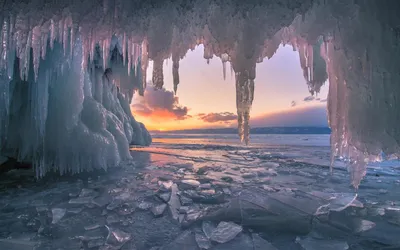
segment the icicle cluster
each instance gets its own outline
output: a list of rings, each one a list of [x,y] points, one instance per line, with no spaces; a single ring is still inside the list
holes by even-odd
[[[134,89],[143,89],[142,85],[143,81],[140,72],[147,69],[141,66],[141,44],[134,43],[124,36],[123,40],[112,43],[113,36],[101,40],[96,34],[76,25],[73,21],[71,15],[65,15],[61,18],[55,18],[34,27],[25,15],[9,15],[2,19],[0,60],[1,98],[0,116],[1,154],[33,165],[38,177],[43,177],[48,171],[55,171],[61,174],[69,172],[75,173],[92,169],[118,165],[121,160],[130,159],[129,144],[149,145],[152,139],[143,124],[136,122],[131,113],[129,105]],[[118,50],[117,56],[111,57],[110,53],[118,48],[122,43],[122,51]],[[128,66],[117,57],[128,58]],[[129,75],[133,69],[135,74]]]

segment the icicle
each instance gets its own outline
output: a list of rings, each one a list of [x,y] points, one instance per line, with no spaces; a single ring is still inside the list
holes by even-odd
[[[104,68],[105,70],[108,66],[108,63],[110,51],[111,40],[111,36],[104,40],[106,41],[103,43],[104,49],[104,53],[103,51],[105,58],[103,58],[104,62]]]
[[[223,79],[226,80],[226,62],[222,61],[223,71]]]
[[[82,27],[79,28],[79,33],[82,40],[82,74],[84,74],[88,66],[88,60],[90,48],[90,36],[85,38],[85,36],[82,31]]]
[[[7,69],[8,60],[9,40],[9,24],[7,21],[7,19],[6,18],[3,22],[2,29],[0,35],[1,36],[0,39],[1,42],[0,47],[1,45],[0,54],[1,58],[0,59],[0,70],[3,69]]]
[[[51,18],[50,23],[50,48],[53,49],[54,43],[55,39],[56,41],[57,28],[56,24],[53,18],[52,20]]]
[[[36,81],[38,73],[40,59],[41,45],[42,36],[41,31],[41,27],[39,26],[35,26],[32,31],[32,46],[31,44],[33,51],[33,64],[35,76],[35,81]]]
[[[133,61],[135,69],[137,67],[140,55],[140,45],[136,44],[134,44],[134,56],[133,59],[134,57]]]
[[[14,39],[15,37],[13,36],[15,29],[15,20],[16,22],[14,15],[10,15],[9,20],[10,20],[9,24],[8,43],[8,50],[7,54],[8,60],[7,66],[8,70],[8,74],[9,78],[11,78],[13,74],[13,68],[12,66],[14,62],[15,57],[14,53],[16,52],[16,44]]]
[[[155,58],[153,61],[153,71],[152,80],[153,84],[156,89],[160,89],[162,88],[164,83],[163,70],[163,60],[159,57],[160,58]]]
[[[244,72],[239,72],[235,74],[236,82],[236,97],[238,120],[238,131],[241,141],[248,145],[249,139],[250,129],[249,122],[250,116],[250,112],[254,96],[254,83],[255,73],[251,71],[255,71],[255,65],[254,68],[249,71],[245,70]]]
[[[141,66],[142,84],[142,88],[145,89],[146,89],[147,76],[148,58],[148,50],[147,45],[148,47],[148,42],[146,38],[145,38],[142,43],[141,50]]]
[[[123,35],[122,46],[122,50],[123,64],[125,67],[126,63],[126,55],[127,57],[126,52],[127,54],[126,49],[126,43],[127,43],[126,39],[126,35],[125,31]]]
[[[49,29],[49,22],[41,27],[41,58],[44,60],[46,56],[47,48],[48,37],[50,32],[52,32]]]
[[[71,23],[69,25],[71,31],[70,32],[70,57],[72,58],[74,47],[75,40],[75,36],[76,28],[72,22],[71,20]]]
[[[20,75],[22,79],[23,78],[25,74],[26,70],[25,71],[26,59],[26,49],[28,38],[29,32],[29,28],[27,20],[26,20],[24,15],[17,15],[16,20],[15,28],[16,30],[14,34],[16,43],[17,55],[19,59],[20,57],[20,64],[22,64],[23,65],[19,67],[20,71]]]
[[[177,90],[179,83],[180,80],[179,75],[179,56],[178,58],[177,56],[172,58],[173,63],[172,68],[173,79],[174,91],[175,95],[177,94]]]
[[[101,43],[102,54],[103,64],[103,69],[104,71],[107,67],[107,63],[106,60],[107,62],[106,53],[106,42],[104,39]]]
[[[109,0],[103,0],[103,11],[105,15],[108,11],[109,3],[108,4]]]
[[[130,75],[132,67],[132,58],[133,58],[132,56],[133,50],[132,46],[133,48],[133,44],[130,38],[128,41],[128,75]]]
[[[96,47],[96,36],[94,32],[92,30],[91,34],[90,47],[90,59],[92,63],[94,60],[95,51]]]
[[[223,79],[226,80],[226,62],[228,61],[229,57],[229,55],[225,53],[221,55],[221,58],[223,66]]]
[[[62,35],[63,33],[62,38],[63,47],[64,53],[64,57],[67,54],[68,44],[70,44],[68,40],[69,28],[67,20],[64,20],[63,22]]]

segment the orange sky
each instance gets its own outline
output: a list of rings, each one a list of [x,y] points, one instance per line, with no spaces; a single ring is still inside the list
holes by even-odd
[[[144,98],[135,93],[131,108],[136,120],[143,122],[149,130],[171,130],[219,127],[236,127],[236,119],[222,122],[208,122],[201,119],[200,114],[228,112],[232,115],[236,115],[236,99],[234,76],[231,76],[229,62],[227,66],[227,79],[223,81],[222,64],[219,58],[213,58],[208,65],[203,58],[203,49],[201,45],[193,51],[189,51],[184,59],[180,63],[180,83],[178,87],[177,96],[173,97],[172,68],[172,62],[167,60],[164,64],[164,84],[165,90],[155,92],[151,89]],[[298,52],[294,52],[291,46],[280,48],[271,60],[265,59],[263,63],[257,64],[257,74],[255,82],[255,94],[250,117],[268,117],[268,114],[285,113],[290,115],[296,113],[287,111],[303,110],[308,107],[325,106],[327,102],[319,101],[326,99],[328,90],[327,83],[323,86],[319,95],[320,100],[304,101],[304,98],[310,96],[299,62]],[[150,63],[147,75],[148,81],[152,76],[152,63]],[[145,112],[140,111],[143,107],[138,108],[135,104],[144,106]],[[293,108],[291,105],[293,100],[297,104]],[[183,108],[187,108],[186,112]]]

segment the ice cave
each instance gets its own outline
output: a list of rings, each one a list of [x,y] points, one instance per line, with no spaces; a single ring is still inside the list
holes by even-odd
[[[160,0],[92,0],[70,1],[44,0],[0,0],[0,139],[1,172],[4,179],[0,179],[0,249],[278,249],[400,249],[400,241],[394,235],[400,232],[400,208],[394,203],[385,207],[368,206],[356,200],[365,191],[360,184],[367,174],[367,165],[398,159],[400,151],[400,97],[398,59],[400,55],[400,2],[371,0],[276,0],[272,1]],[[139,152],[154,141],[145,125],[135,118],[130,106],[135,93],[143,96],[149,84],[160,91],[164,85],[164,61],[172,61],[173,92],[178,95],[180,85],[189,83],[180,81],[180,63],[187,53],[202,44],[204,64],[218,57],[224,79],[231,69],[235,80],[238,140],[243,143],[230,160],[235,161],[239,158],[258,159],[270,169],[265,173],[257,172],[257,177],[275,176],[273,168],[283,164],[281,156],[275,158],[262,152],[255,153],[250,147],[251,111],[257,83],[256,65],[273,57],[281,45],[289,46],[297,52],[305,86],[312,95],[318,94],[322,86],[328,81],[327,116],[330,129],[328,179],[337,174],[333,169],[339,160],[347,167],[355,195],[350,196],[312,191],[312,195],[320,200],[315,203],[290,196],[272,194],[263,200],[253,192],[245,191],[246,180],[235,191],[242,191],[228,207],[219,212],[222,197],[234,193],[235,188],[221,185],[220,191],[186,173],[187,162],[172,166],[184,178],[176,183],[168,178],[147,178],[134,161],[144,156]],[[158,219],[168,206],[173,219],[186,229],[200,222],[200,229],[187,229],[176,235],[180,231],[163,220],[158,224],[145,217],[136,218],[137,211],[150,210]],[[110,173],[107,181],[102,182],[91,177],[83,182],[72,175],[121,166],[134,169],[118,174]],[[358,220],[335,222],[335,228],[328,230],[329,239],[315,231],[313,218],[318,216],[319,228],[326,221],[332,222],[343,211],[355,214]],[[276,242],[259,231],[263,223],[308,236],[292,239],[286,235]],[[148,193],[143,187],[158,189],[157,199],[166,202],[156,206],[143,197],[137,198],[134,193]],[[359,219],[358,213],[390,216],[387,228],[369,220]],[[292,216],[297,208],[309,216],[307,203],[314,205],[310,224],[300,229],[305,221]],[[5,187],[9,184],[32,197],[15,200]],[[14,178],[8,175],[25,167],[34,169],[34,176]],[[391,199],[400,198],[399,175],[388,174],[395,182]],[[55,197],[66,191],[67,205],[59,198],[45,204],[43,200],[55,190]],[[19,187],[26,177],[31,184],[42,188],[41,193]],[[11,226],[25,233],[34,227],[35,236],[23,237],[6,228]],[[285,215],[292,226],[285,226],[277,219],[265,219],[278,214]],[[204,157],[190,163],[197,173],[210,171],[220,178],[219,171],[196,169],[193,164],[204,162]],[[146,233],[118,228],[119,223],[129,228],[136,222]],[[269,202],[274,206],[265,217],[256,213]],[[86,223],[82,233],[78,236],[72,234],[74,224]],[[190,205],[197,202],[213,205],[208,207],[199,206],[194,213]],[[238,221],[235,214],[238,207],[247,214]],[[151,233],[150,227],[160,227],[160,238]],[[151,79],[147,76],[149,61],[153,64]],[[93,218],[101,215],[107,220],[96,223]],[[83,217],[74,221],[69,214],[77,214]],[[228,183],[236,181],[230,177],[222,177]],[[379,185],[370,189],[384,193]],[[288,167],[296,164],[295,160],[287,160]],[[263,188],[269,192],[287,189]],[[371,230],[387,232],[376,236]],[[293,206],[288,210],[281,205],[289,203]],[[135,181],[145,181],[141,189]],[[347,178],[341,190],[349,187]],[[223,216],[225,222],[213,223]],[[98,212],[81,212],[98,208]],[[100,224],[105,226],[107,233],[97,231],[104,229]],[[336,233],[344,228],[349,232]],[[224,161],[217,157],[214,163]],[[373,172],[377,177],[386,175]],[[132,154],[132,147],[139,148]]]

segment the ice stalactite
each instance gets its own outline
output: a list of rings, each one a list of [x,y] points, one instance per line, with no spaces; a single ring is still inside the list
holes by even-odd
[[[332,130],[331,138],[332,164],[337,156],[347,161],[353,186],[357,188],[366,173],[368,162],[384,160],[383,156],[398,158],[399,154],[399,140],[400,130],[398,126],[400,101],[397,83],[400,77],[395,65],[400,51],[398,47],[393,47],[398,39],[398,33],[392,28],[394,19],[388,18],[396,16],[395,8],[399,6],[394,2],[387,2],[380,4],[373,2],[368,2],[361,5],[337,3],[330,5],[320,5],[330,12],[332,8],[344,7],[350,13],[343,13],[339,16],[340,22],[327,20],[325,16],[321,16],[328,27],[320,51],[322,57],[326,63],[326,70],[329,78],[328,115],[329,124]],[[360,39],[360,37],[375,37],[376,35],[381,39]],[[351,14],[351,18],[346,18],[346,14]],[[351,20],[363,20],[355,23]]]
[[[152,80],[153,84],[156,89],[160,89],[162,88],[164,84],[163,65],[163,59],[161,58],[157,58],[153,59],[153,69]]]
[[[221,59],[223,67],[223,79],[226,80],[226,61],[227,63],[229,59],[229,55],[225,53],[221,55]]]
[[[175,96],[177,93],[177,91],[180,80],[179,75],[179,58],[173,57],[172,59],[173,61],[172,70],[173,78],[173,82]]]
[[[139,91],[139,93],[142,97],[144,93],[144,89],[146,89],[147,80],[147,69],[149,61],[148,52],[148,43],[146,38],[145,38],[142,43],[141,48],[141,70],[142,82],[141,80],[142,87],[142,91]]]
[[[254,77],[250,72],[247,71],[243,72],[238,72],[235,74],[236,82],[236,100],[238,120],[238,130],[239,136],[241,141],[248,145],[249,141],[250,128],[249,123],[250,116],[250,112],[254,96]]]

